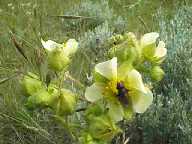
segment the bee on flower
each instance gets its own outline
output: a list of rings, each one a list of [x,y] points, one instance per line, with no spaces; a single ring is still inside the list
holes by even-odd
[[[130,65],[122,65],[118,66],[117,58],[115,57],[110,60],[100,63],[95,66],[95,83],[86,89],[85,94],[86,99],[91,102],[95,103],[101,100],[102,100],[106,101],[109,115],[114,121],[121,121],[124,117],[125,119],[130,118],[130,113],[136,112],[137,113],[142,113],[146,111],[147,109],[151,104],[153,100],[153,95],[149,88],[147,88],[144,84],[140,73]]]

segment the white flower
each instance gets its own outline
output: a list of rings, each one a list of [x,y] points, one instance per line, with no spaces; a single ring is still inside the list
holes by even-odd
[[[59,44],[51,40],[45,41],[42,39],[41,38],[41,42],[43,46],[46,50],[51,51],[55,49],[56,48],[62,47],[64,45],[60,44]]]

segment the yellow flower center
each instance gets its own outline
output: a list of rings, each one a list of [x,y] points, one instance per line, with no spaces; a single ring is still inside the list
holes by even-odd
[[[110,81],[107,86],[106,89],[106,90],[110,90],[113,94],[117,94],[118,92],[117,88],[116,87],[116,83],[118,82],[114,81]]]

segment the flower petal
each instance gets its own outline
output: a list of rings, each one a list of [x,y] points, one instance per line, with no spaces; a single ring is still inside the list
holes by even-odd
[[[123,62],[120,66],[119,64],[118,70],[118,74],[117,78],[118,76],[118,80],[123,81],[124,81],[124,80],[127,75],[126,76],[127,72],[128,72],[132,70],[133,68],[132,63],[128,62],[130,61],[125,61],[127,62]]]
[[[94,83],[94,84],[87,88],[85,92],[85,97],[88,101],[93,102],[95,102],[99,100],[103,97],[102,93],[104,88],[104,85],[101,83]]]
[[[51,40],[45,41],[42,39],[41,38],[41,42],[43,46],[43,47],[49,51],[51,51],[56,48],[58,47],[62,47],[62,45],[55,42]]]
[[[137,89],[141,91],[145,91],[145,89],[142,79],[141,75],[137,70],[134,69],[130,70],[128,73],[127,71],[127,76],[125,78],[125,86],[128,90]]]
[[[143,113],[149,106],[152,103],[153,99],[153,95],[151,91],[146,87],[144,86],[141,75],[139,72],[134,69],[133,69],[127,73],[127,77],[125,79],[125,86],[128,90],[128,95],[129,95],[131,99],[131,103],[133,107],[133,110],[138,113]]]
[[[132,102],[133,110],[138,113],[144,113],[148,107],[152,104],[153,99],[153,95],[151,91],[146,87],[145,88],[145,92],[139,91],[141,90],[136,90],[136,89],[130,92]]]
[[[155,54],[154,56],[158,58],[162,58],[162,57],[166,56],[167,52],[167,49],[165,47],[165,43],[162,41],[160,41],[156,49]]]
[[[109,105],[109,109],[108,113],[112,120],[114,120],[116,122],[123,120],[124,112],[124,110],[121,104],[119,103],[109,103],[108,107]]]
[[[142,47],[144,47],[148,45],[150,45],[156,42],[156,41],[159,36],[159,34],[155,32],[150,32],[152,33],[148,33],[144,35],[143,36],[141,39],[141,43]]]
[[[117,59],[115,56],[113,59],[100,63],[95,66],[95,71],[97,72],[106,78],[110,80],[116,80],[117,78]]]
[[[70,39],[66,42],[65,46],[64,51],[66,54],[67,55],[72,54],[76,52],[78,48],[78,42],[74,39]]]

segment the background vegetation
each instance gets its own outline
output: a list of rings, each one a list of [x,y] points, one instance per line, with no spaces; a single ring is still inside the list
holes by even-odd
[[[166,41],[168,52],[168,57],[163,66],[166,73],[165,77],[158,85],[154,87],[154,103],[147,112],[142,115],[138,115],[133,122],[122,124],[125,132],[115,138],[112,143],[117,144],[121,144],[127,138],[129,138],[129,144],[192,144],[192,44],[192,9],[190,0],[133,0],[37,0],[0,0],[0,144],[69,144],[73,143],[62,127],[55,122],[50,112],[41,110],[33,112],[26,110],[23,104],[24,100],[19,83],[23,73],[30,71],[42,74],[45,69],[42,65],[44,55],[44,51],[40,43],[40,38],[51,39],[60,42],[68,38],[76,38],[80,43],[80,48],[70,69],[73,77],[84,85],[88,85],[89,81],[87,77],[91,76],[91,68],[98,62],[106,58],[104,53],[108,48],[106,42],[109,37],[115,33],[122,33],[126,31],[131,31],[136,33],[138,37],[143,34],[148,32],[155,31],[160,32],[161,38]],[[76,19],[57,17],[59,15],[77,15],[84,16],[87,18]],[[14,46],[14,40],[19,45],[19,49]],[[79,88],[83,94],[84,89],[80,87]]]

